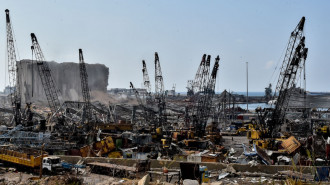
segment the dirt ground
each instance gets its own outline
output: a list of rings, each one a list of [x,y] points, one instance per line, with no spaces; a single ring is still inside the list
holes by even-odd
[[[113,177],[91,173],[83,175],[68,175],[68,174],[52,176],[44,176],[40,179],[32,180],[36,175],[19,172],[7,171],[9,172],[3,172],[0,175],[0,185],[63,185],[67,184],[74,185],[132,185],[138,185],[139,179],[133,179],[119,178]],[[242,184],[247,185],[262,184],[260,185],[268,184],[277,185],[288,184],[292,184],[291,179],[280,180],[262,176],[258,177],[250,177],[240,176],[236,177],[228,176],[219,180],[217,175],[214,174],[210,179],[210,182],[206,183],[203,183],[203,185],[240,185]],[[162,180],[153,179],[153,182],[148,183],[151,185],[165,185],[176,184],[174,179],[169,183]],[[299,182],[305,184],[312,184],[314,183]],[[328,184],[327,182],[325,183],[318,183],[321,184]]]
[[[45,175],[40,179],[32,180],[34,177],[37,178],[37,176],[33,174],[29,174],[21,172],[7,172],[0,174],[0,185],[52,185],[69,184],[73,184],[80,185],[78,184],[94,185],[98,185],[121,184],[126,181],[133,181],[127,179],[127,180],[119,178],[114,178],[109,176],[96,174],[91,173],[86,175],[72,175],[64,174],[66,175],[49,176]]]

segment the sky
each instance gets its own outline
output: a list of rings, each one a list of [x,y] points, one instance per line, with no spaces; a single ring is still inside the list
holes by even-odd
[[[153,0],[97,0],[93,1],[81,0],[25,0],[1,0],[0,5],[4,10],[0,15],[0,58],[0,90],[8,84],[8,78],[6,54],[6,42],[5,9],[9,9],[15,35],[19,59],[31,59],[31,42],[30,33],[35,33],[46,59],[50,61],[63,62],[79,62],[78,49],[83,48],[85,62],[105,64],[110,72],[108,89],[113,88],[128,88],[131,80],[136,87],[141,87],[143,81],[142,70],[142,60],[146,61],[153,91],[154,91],[154,53],[158,52],[161,65],[165,89],[171,89],[175,83],[177,92],[186,92],[187,80],[193,79],[196,73],[203,54],[208,54],[212,56],[212,67],[216,56],[220,55],[220,65],[217,78],[216,91],[221,91],[225,89],[238,92],[246,90],[246,61],[249,66],[249,91],[262,91],[271,82],[275,87],[278,76],[278,67],[282,62],[284,53],[290,34],[295,28],[302,16],[306,17],[305,29],[306,45],[309,49],[306,67],[307,91],[330,91],[329,79],[330,59],[330,10],[330,1],[324,0],[309,1],[305,0],[283,0],[279,1],[261,0],[238,0],[234,1],[222,0],[215,1],[195,0]]]

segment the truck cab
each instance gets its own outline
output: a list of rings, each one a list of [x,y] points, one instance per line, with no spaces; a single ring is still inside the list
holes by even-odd
[[[60,158],[55,156],[50,156],[52,157],[44,157],[42,163],[42,167],[43,171],[48,172],[57,172],[62,169],[62,163]]]

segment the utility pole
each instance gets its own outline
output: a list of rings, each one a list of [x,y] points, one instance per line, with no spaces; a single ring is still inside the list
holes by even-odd
[[[246,62],[246,68],[247,82],[247,99],[246,97],[247,105],[247,112],[249,112],[248,105],[249,101],[248,103],[248,62]]]

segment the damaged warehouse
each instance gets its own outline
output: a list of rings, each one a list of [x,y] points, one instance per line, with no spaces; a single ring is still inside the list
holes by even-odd
[[[272,93],[272,83],[268,86],[262,96],[235,93],[229,90],[219,91],[219,79],[227,63],[226,52],[220,52],[216,55],[205,54],[191,59],[195,73],[188,82],[185,93],[175,91],[176,85],[170,90],[166,90],[165,85],[168,79],[163,66],[167,62],[162,52],[147,53],[154,60],[141,59],[139,74],[121,88],[108,89],[110,70],[105,64],[95,64],[83,57],[92,55],[88,50],[72,49],[77,62],[67,62],[59,63],[46,59],[50,51],[42,50],[46,38],[38,38],[34,32],[30,34],[32,54],[32,59],[19,60],[8,8],[6,9],[7,65],[9,80],[8,93],[1,96],[0,119],[0,182],[28,184],[110,184],[114,182],[120,184],[213,184],[286,184],[313,183],[317,181],[329,181],[330,135],[329,123],[330,119],[330,94],[310,92],[306,90],[306,70],[309,59],[309,35],[305,30],[307,20],[303,16],[288,35],[289,39],[278,67],[279,72]],[[19,179],[8,178],[15,172],[21,173]],[[247,107],[254,104],[258,105],[252,109]],[[142,82],[138,89],[138,78]],[[126,71],[124,75],[133,75]]]

